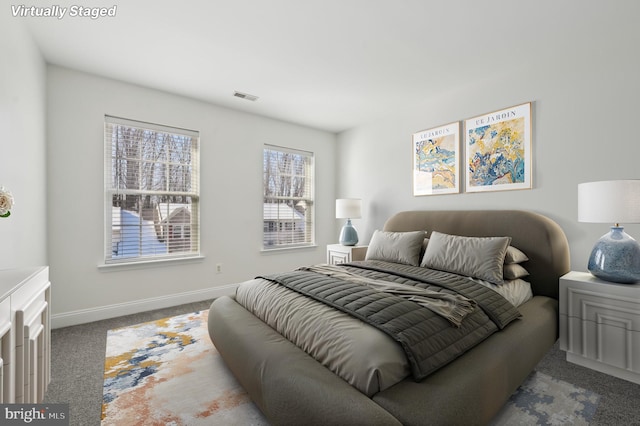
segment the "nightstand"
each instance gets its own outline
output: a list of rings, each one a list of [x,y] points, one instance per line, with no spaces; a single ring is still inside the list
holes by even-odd
[[[368,246],[364,245],[348,246],[344,246],[340,244],[327,245],[327,263],[332,265],[354,261],[364,260]]]
[[[567,361],[636,383],[640,384],[640,284],[619,284],[603,281],[585,272],[572,271],[560,278],[560,293],[559,297],[560,309],[560,349],[567,352]]]

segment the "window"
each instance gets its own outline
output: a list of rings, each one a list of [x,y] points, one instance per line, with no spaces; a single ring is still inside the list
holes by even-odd
[[[265,144],[263,156],[263,248],[268,249],[314,245],[314,209],[313,180],[314,163],[313,153],[294,150]]]
[[[199,132],[107,116],[105,117],[105,263],[138,262],[159,259],[199,256]]]

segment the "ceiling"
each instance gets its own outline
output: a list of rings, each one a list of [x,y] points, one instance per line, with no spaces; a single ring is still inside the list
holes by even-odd
[[[536,58],[587,41],[595,25],[616,12],[599,0],[530,1],[496,0],[192,0],[185,1],[141,0],[123,2],[95,0],[91,6],[117,6],[116,17],[93,19],[66,16],[62,19],[27,17],[23,19],[47,62],[119,80],[186,96],[215,104],[329,131],[338,132],[375,120],[395,110],[416,105],[430,97],[444,95],[462,84],[472,84],[523,66],[535,66]],[[233,97],[234,90],[259,96],[256,103]],[[53,3],[67,8],[80,2],[61,0]]]

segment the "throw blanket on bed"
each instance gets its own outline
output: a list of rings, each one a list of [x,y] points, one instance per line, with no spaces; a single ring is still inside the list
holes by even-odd
[[[400,296],[375,290],[363,284],[305,270],[301,270],[261,277],[319,301],[358,318],[388,334],[401,345],[406,354],[415,380],[420,380],[459,356],[520,315],[517,309],[497,293],[464,277],[449,273],[422,268],[377,261],[341,266],[347,270],[367,278],[448,293],[457,293],[473,298],[482,309],[476,309],[467,314],[459,327],[451,327],[450,322],[434,312]]]
[[[457,293],[475,301],[478,305],[501,330],[512,321],[520,317],[520,313],[513,305],[497,292],[491,291],[487,292],[487,288],[466,277],[442,271],[408,265],[373,260],[371,261],[360,261],[338,265],[349,270],[353,270],[364,276],[387,277],[394,277],[394,281],[421,288],[430,288],[440,291]]]
[[[454,327],[460,327],[461,323],[465,316],[473,311],[477,305],[474,301],[458,294],[451,294],[395,283],[389,281],[365,277],[357,274],[342,267],[333,265],[323,264],[298,268],[298,270],[305,270],[365,285],[379,291],[397,295],[428,309],[448,320]]]

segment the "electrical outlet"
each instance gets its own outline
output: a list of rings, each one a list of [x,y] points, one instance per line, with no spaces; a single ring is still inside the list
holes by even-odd
[[[222,264],[218,263],[217,265],[216,263],[216,273],[220,274],[222,271]]]

